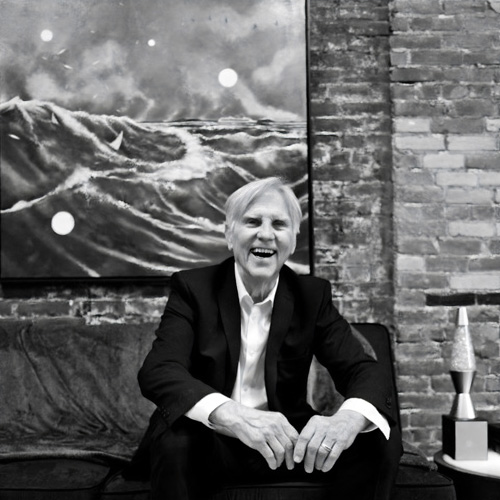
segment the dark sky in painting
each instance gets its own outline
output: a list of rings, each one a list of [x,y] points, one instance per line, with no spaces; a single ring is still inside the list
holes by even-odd
[[[226,116],[284,121],[305,120],[306,113],[305,8],[302,0],[0,0],[0,103],[19,95],[23,99],[37,99],[51,101],[70,110],[82,110],[99,114],[126,115],[141,121],[161,121],[192,118],[199,119],[216,119]],[[239,76],[236,85],[227,89],[218,82],[218,75],[224,68],[233,68]],[[42,40],[44,30],[50,30],[49,40]]]

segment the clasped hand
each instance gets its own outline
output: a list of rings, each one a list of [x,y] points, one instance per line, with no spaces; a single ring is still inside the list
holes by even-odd
[[[303,462],[305,471],[309,473],[316,469],[325,472],[329,471],[334,465],[341,453],[351,445],[355,438],[366,426],[368,422],[366,418],[359,413],[349,410],[342,410],[331,416],[313,416],[306,425],[300,434],[296,430],[281,413],[254,409],[243,406],[233,401],[228,401],[214,410],[210,416],[210,422],[214,426],[215,431],[238,439],[248,446],[258,451],[265,459],[272,470],[277,469],[284,461],[289,470],[293,469],[296,464]]]

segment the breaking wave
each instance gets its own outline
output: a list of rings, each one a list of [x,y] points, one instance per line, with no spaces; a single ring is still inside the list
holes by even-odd
[[[300,272],[308,272],[307,169],[306,127],[304,123],[281,123],[240,120],[139,123],[128,118],[72,112],[48,102],[23,101],[17,98],[0,105],[1,159],[1,234],[2,238],[1,273],[3,278],[36,278],[139,277],[166,276],[177,270],[219,262],[228,255],[224,237],[223,205],[228,195],[246,182],[271,175],[285,176],[299,198],[305,214],[296,253],[290,264]],[[60,211],[70,212],[75,220],[75,229],[63,237],[51,231],[51,218]]]

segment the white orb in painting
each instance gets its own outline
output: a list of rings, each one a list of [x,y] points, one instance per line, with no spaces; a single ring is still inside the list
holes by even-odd
[[[154,47],[156,45],[156,41],[153,39],[149,39],[147,43],[149,47]]]
[[[42,40],[42,41],[47,42],[51,41],[53,38],[53,33],[52,31],[48,29],[44,29],[41,33],[40,36]]]
[[[51,224],[52,229],[56,234],[61,235],[67,235],[72,232],[75,226],[75,219],[70,213],[65,211],[62,211],[57,213],[52,217]]]
[[[224,87],[228,88],[232,87],[236,84],[238,79],[238,75],[236,71],[230,68],[226,68],[221,71],[218,76],[219,83]]]

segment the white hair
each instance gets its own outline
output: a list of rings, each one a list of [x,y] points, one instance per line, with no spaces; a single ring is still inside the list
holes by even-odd
[[[276,191],[282,195],[288,210],[291,219],[292,229],[296,235],[299,233],[302,216],[302,211],[298,200],[292,189],[288,186],[278,177],[269,177],[251,182],[241,187],[230,195],[225,204],[226,222],[226,227],[231,230],[236,220],[241,219],[244,213],[251,204],[258,196],[271,191]]]

